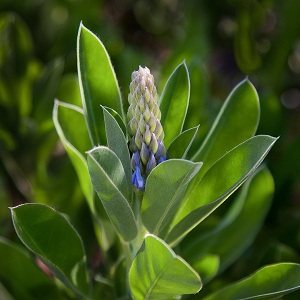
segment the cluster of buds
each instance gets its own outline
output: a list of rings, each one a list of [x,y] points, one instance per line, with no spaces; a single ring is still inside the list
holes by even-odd
[[[160,163],[166,160],[166,151],[163,142],[164,134],[162,126],[160,122],[161,114],[157,101],[158,98],[156,88],[154,84],[154,78],[147,67],[143,68],[140,66],[138,71],[134,71],[132,74],[132,81],[130,85],[130,92],[128,98],[129,104],[130,104],[127,115],[129,122],[128,127],[130,138],[129,147],[132,154],[131,164],[133,169],[132,184],[140,191],[144,190],[146,178],[154,167]]]

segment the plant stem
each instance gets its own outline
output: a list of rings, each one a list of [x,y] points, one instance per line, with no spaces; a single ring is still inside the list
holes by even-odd
[[[133,241],[127,242],[122,241],[121,244],[122,242],[123,251],[126,263],[127,285],[128,295],[130,295],[129,280],[128,276],[132,263],[133,260],[141,246],[143,242],[144,238],[147,233],[147,231],[143,224],[140,211],[143,195],[144,194],[140,192],[136,192],[135,195],[133,202],[133,208],[136,219],[137,227],[138,231],[137,235]]]
[[[130,243],[131,245],[131,253],[133,259],[140,248],[144,239],[144,238],[147,233],[147,231],[143,224],[140,211],[141,211],[141,207],[143,195],[144,194],[140,192],[136,192],[135,194],[134,203],[134,208],[136,219],[138,231],[138,233],[135,239]]]

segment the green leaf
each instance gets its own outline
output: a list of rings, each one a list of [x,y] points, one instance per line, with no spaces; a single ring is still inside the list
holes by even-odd
[[[202,144],[198,152],[194,156],[192,160],[195,161],[203,161],[203,167],[200,173],[205,173],[217,160],[234,147],[251,137],[255,134],[259,122],[260,112],[259,101],[257,93],[254,87],[249,80],[246,79],[239,84],[230,94],[222,107],[213,125]]]
[[[124,121],[122,117],[121,118],[120,114],[113,109],[109,107],[106,106],[105,108],[114,118],[117,122],[120,128],[121,128],[124,135],[125,136],[127,136],[127,126]]]
[[[156,300],[171,299],[175,296],[185,294],[193,294],[198,292],[202,286],[201,280],[198,274],[180,257],[175,254],[172,250],[164,241],[153,235],[147,235],[141,248],[133,261],[132,265],[129,272],[129,282],[134,299],[142,299],[147,300],[154,299]]]
[[[110,244],[113,228],[109,228],[110,222],[101,204],[97,205],[94,200],[94,192],[88,169],[86,157],[86,151],[91,148],[91,144],[89,138],[82,109],[76,106],[56,100],[53,112],[53,120],[58,134],[68,154],[77,174],[82,191],[87,200],[90,209],[94,217],[94,220],[97,221],[97,226],[94,230],[98,232],[97,236],[101,240],[100,242],[102,249],[108,249]]]
[[[78,77],[76,73],[68,73],[63,76],[60,83],[56,96],[56,98],[60,99],[61,101],[76,105],[76,106],[81,107],[82,105],[81,97],[78,82]]]
[[[194,141],[198,131],[199,127],[198,125],[197,127],[191,128],[187,130],[186,130],[180,134],[173,140],[171,144],[167,150],[168,156],[171,158],[180,158],[185,159],[187,156],[189,150]]]
[[[188,107],[190,94],[190,81],[187,67],[184,61],[175,69],[169,78],[165,86],[161,96],[159,102],[161,113],[161,122],[163,126],[165,135],[164,139],[164,143],[167,148],[174,139],[181,133],[184,123]]]
[[[99,39],[81,23],[79,29],[77,43],[77,60],[79,84],[80,88],[84,112],[91,141],[94,146],[100,145],[105,143],[105,129],[102,111],[100,105],[111,107],[123,116],[123,111],[121,97],[115,73],[105,47]]]
[[[141,210],[143,223],[150,233],[158,234],[171,220],[177,209],[189,183],[203,165],[200,163],[194,163],[186,160],[174,159],[170,159],[160,164],[152,171],[147,179]]]
[[[30,250],[40,258],[51,270],[55,275],[77,294],[82,296],[87,297],[90,289],[87,269],[86,268],[86,258],[83,247],[82,241],[78,233],[64,216],[53,209],[47,206],[39,204],[25,204],[11,208],[13,223],[16,231],[20,239],[25,245]]]
[[[185,244],[182,255],[186,258],[193,267],[203,253],[220,256],[220,265],[219,272],[221,272],[237,259],[252,242],[260,229],[269,210],[272,201],[272,197],[274,190],[274,184],[273,179],[270,173],[267,169],[261,169],[259,172],[247,180],[231,208],[220,224],[211,232],[205,234],[205,236],[201,236],[193,241],[189,246]]]
[[[181,207],[177,214],[167,235],[167,241],[172,244],[185,235],[221,205],[248,177],[252,175],[257,168],[261,163],[276,141],[278,139],[268,136],[256,136],[240,144],[225,155],[212,166],[195,188],[187,193],[187,198],[183,202],[185,205]],[[195,176],[195,180],[199,180]]]
[[[130,197],[131,192],[128,188],[124,169],[120,160],[113,151],[106,147],[100,146],[88,151],[88,167],[93,186],[99,197],[107,213],[118,233],[122,236],[125,241],[129,241],[136,237],[137,231],[136,221],[130,205],[131,201]]]
[[[201,274],[201,278],[204,285],[217,275],[218,273],[220,262],[220,258],[216,255],[207,254],[203,255],[202,253],[201,257],[198,257],[197,261],[194,261],[191,265],[195,270],[197,273]],[[183,254],[182,256],[186,258]],[[197,249],[197,253],[199,253]]]
[[[82,190],[88,202],[91,211],[94,212],[93,192],[93,188],[90,180],[85,153],[91,146],[86,127],[82,109],[74,105],[69,104],[56,100],[53,111],[53,121],[57,132],[68,154],[77,173]]]
[[[228,300],[247,299],[275,299],[294,291],[300,289],[300,265],[292,263],[281,263],[279,264],[269,265],[257,271],[248,277],[229,286],[215,293],[204,298],[203,300],[215,300],[224,299]]]
[[[0,237],[0,257],[2,258],[0,261],[0,282],[4,282],[8,291],[12,295],[17,299],[29,300],[36,299],[36,300],[40,299],[39,291],[43,291],[43,299],[53,300],[54,299],[61,299],[57,289],[53,281],[43,273],[41,269],[38,268],[36,264],[32,259],[28,252],[10,241]],[[1,291],[0,293],[0,299],[9,299],[5,297],[1,297]],[[24,274],[30,274],[30,276],[24,276]]]
[[[132,170],[130,160],[130,156],[128,146],[123,132],[115,118],[114,118],[106,108],[102,107],[104,116],[106,134],[108,146],[118,157],[122,163],[127,181],[129,191],[132,191]],[[128,196],[131,198],[131,194]]]

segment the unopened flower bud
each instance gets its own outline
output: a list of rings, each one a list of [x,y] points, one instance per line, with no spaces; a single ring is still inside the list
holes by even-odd
[[[140,156],[143,163],[145,165],[147,164],[149,157],[149,150],[145,143],[143,143],[142,146],[142,148],[140,152]]]
[[[148,175],[152,170],[153,169],[154,169],[157,164],[157,163],[154,156],[153,152],[151,150],[149,159],[148,161],[146,171]]]
[[[149,147],[149,148],[153,153],[157,153],[158,147],[158,143],[154,133],[152,133],[152,136],[151,141]]]
[[[144,190],[144,186],[148,175],[157,165],[166,159],[166,152],[163,143],[163,138],[164,134],[162,126],[160,122],[161,114],[157,101],[158,98],[156,88],[154,84],[154,79],[148,68],[139,67],[139,70],[132,73],[132,81],[130,84],[130,93],[128,97],[129,107],[127,115],[128,119],[128,129],[131,137],[129,145],[129,148],[132,153],[132,160],[131,162],[133,171],[132,184],[139,190]]]

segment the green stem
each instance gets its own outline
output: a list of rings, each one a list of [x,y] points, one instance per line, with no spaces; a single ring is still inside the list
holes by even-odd
[[[144,194],[140,192],[136,192],[135,194],[134,203],[134,207],[137,225],[138,231],[138,233],[136,237],[132,242],[131,240],[131,253],[133,259],[140,248],[144,239],[144,238],[147,233],[147,231],[143,224],[141,216],[141,207],[143,195]]]
[[[125,258],[126,266],[126,293],[125,297],[130,297],[131,293],[130,291],[129,280],[129,271],[132,263],[132,259],[130,247],[130,243],[129,243],[122,241],[121,240],[121,244],[123,249],[123,253]]]
[[[136,238],[128,243],[123,241],[122,242],[123,251],[125,258],[126,263],[127,283],[128,291],[128,295],[130,295],[129,281],[128,278],[130,267],[131,269],[132,262],[135,256],[143,243],[144,237],[147,233],[147,231],[142,222],[140,210],[143,196],[143,193],[139,192],[136,192],[135,195],[134,199],[133,208],[136,219],[138,231]]]
[[[128,272],[130,268],[133,260],[136,254],[140,248],[144,239],[144,237],[147,232],[147,231],[142,222],[140,211],[143,194],[139,192],[138,191],[135,195],[134,199],[133,208],[135,215],[137,224],[138,232],[136,238],[128,243],[124,242],[122,242],[123,249],[126,261],[127,269]]]
[[[124,253],[126,263],[127,275],[128,273],[132,263],[132,259],[131,250],[130,244],[126,242],[122,242],[123,253]]]

